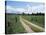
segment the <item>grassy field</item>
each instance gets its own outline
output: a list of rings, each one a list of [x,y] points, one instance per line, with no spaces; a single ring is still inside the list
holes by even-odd
[[[43,15],[34,15],[36,16],[32,15],[20,15],[10,14],[6,14],[6,33],[10,33],[8,34],[13,33],[25,33],[26,32],[22,25],[21,25],[19,16],[20,16],[25,19],[28,20],[28,21],[33,23],[39,26],[44,28],[44,20],[45,20]],[[32,27],[34,31],[34,27],[32,25]],[[36,30],[38,28],[35,28],[35,32]],[[39,30],[38,29],[38,31],[39,31]]]
[[[29,15],[30,16],[25,15],[21,17],[25,18],[23,19],[26,19],[31,22],[44,28],[44,21],[45,19],[43,18],[46,18],[42,15],[34,15],[36,16],[32,15],[31,16]]]
[[[45,20],[44,22],[45,18],[44,20],[45,17],[42,15],[27,15],[29,16],[25,15],[21,17],[23,17],[23,18],[31,22],[36,25],[41,26],[39,27],[45,28]],[[36,32],[42,32],[44,30],[41,30],[35,27],[30,25],[27,23],[25,24],[28,24],[32,29],[33,30]]]
[[[6,33],[24,33],[25,31],[25,30],[21,24],[19,20],[19,15],[8,15],[7,13],[6,18]],[[17,21],[16,22],[16,20],[17,20]]]

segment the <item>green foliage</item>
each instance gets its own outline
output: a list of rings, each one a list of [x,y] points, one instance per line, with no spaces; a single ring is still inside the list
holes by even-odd
[[[44,28],[44,19],[45,21],[44,16],[40,15],[33,16],[35,15],[33,15],[25,16],[26,15],[22,16],[25,20],[26,19],[31,22]]]
[[[25,32],[25,30],[21,24],[19,20],[19,15],[15,15],[13,14],[11,15],[7,14],[6,17],[6,22],[7,20],[6,25],[6,32],[7,34],[16,33]]]
[[[14,15],[16,14],[8,15],[7,13],[6,18],[6,30],[7,34],[16,33],[26,32],[21,23],[20,24],[20,20],[19,16],[22,16],[22,18],[26,19],[31,22],[44,28],[44,19],[45,21],[44,16],[40,15],[34,15],[36,16],[32,15]],[[37,28],[35,28],[32,26],[31,26],[34,31],[40,31],[35,29]]]

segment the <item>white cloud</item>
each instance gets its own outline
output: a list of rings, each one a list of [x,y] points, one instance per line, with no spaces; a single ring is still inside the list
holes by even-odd
[[[44,6],[43,5],[33,6],[32,7],[29,5],[27,5],[26,8],[14,8],[10,6],[7,6],[7,10],[6,8],[8,14],[9,13],[24,13],[22,12],[31,14],[33,12],[34,13],[38,13],[36,12],[40,13],[38,12],[44,13]]]
[[[37,12],[39,13],[40,11],[42,13],[46,13],[44,12],[45,8],[43,5],[40,5],[32,7],[32,12],[36,13],[34,12],[38,13]]]
[[[15,10],[16,9],[10,6],[6,6],[6,13],[13,13]]]
[[[24,13],[29,13],[30,15],[33,11],[33,13],[38,13],[36,12],[40,13],[38,12],[45,13],[44,10],[45,12],[45,6],[44,5],[40,5],[34,6],[27,5],[26,8],[27,6],[26,10],[28,10]]]
[[[16,11],[22,12],[26,11],[22,8],[16,8]]]
[[[6,13],[20,13],[25,12],[25,9],[21,8],[14,8],[10,6],[7,6],[6,11],[7,9]]]

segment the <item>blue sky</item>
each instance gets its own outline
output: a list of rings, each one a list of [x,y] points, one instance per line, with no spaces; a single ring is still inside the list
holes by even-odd
[[[7,1],[6,5],[7,7],[7,11],[9,14],[10,10],[13,11],[14,11],[14,13],[19,11],[21,14],[22,10],[23,12],[27,13],[31,13],[34,12],[35,14],[36,11],[40,12],[41,11],[42,13],[42,10],[44,14],[44,3],[39,2],[41,3],[35,2],[28,2],[16,1]],[[28,12],[24,12],[26,11],[28,11]],[[9,13],[8,11],[9,9]],[[12,11],[11,13],[13,13]]]
[[[30,2],[44,2],[44,0],[5,0],[8,1],[19,1]]]
[[[42,3],[38,3],[32,2],[27,2],[15,1],[9,1],[8,0],[7,5],[14,7],[24,7],[25,8],[28,3],[31,7],[32,6],[42,5]]]

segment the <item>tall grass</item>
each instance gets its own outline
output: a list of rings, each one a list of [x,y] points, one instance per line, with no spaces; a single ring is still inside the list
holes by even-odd
[[[19,20],[19,15],[12,14],[12,15],[7,14],[6,17],[6,33],[9,34],[14,33],[18,33],[25,32],[25,30],[21,24]]]
[[[44,21],[45,19],[43,18],[46,18],[42,15],[37,15],[33,16],[35,15],[24,16],[26,15],[22,16],[25,20],[26,19],[31,22],[44,28],[44,23],[45,25]]]

